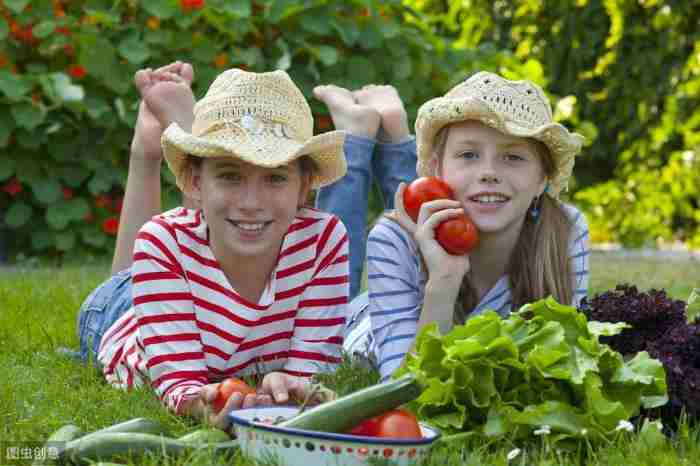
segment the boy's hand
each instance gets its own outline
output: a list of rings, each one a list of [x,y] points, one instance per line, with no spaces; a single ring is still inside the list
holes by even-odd
[[[214,400],[216,399],[219,386],[219,382],[202,387],[198,401],[201,410],[200,417],[208,424],[219,429],[227,431],[230,427],[230,421],[227,415],[232,411],[243,408],[250,408],[256,406],[272,405],[272,398],[268,395],[259,393],[255,394],[244,395],[238,392],[234,392],[228,399],[227,403],[221,411],[215,413],[214,406]]]
[[[333,398],[335,394],[329,393],[331,391],[323,387],[319,390],[314,389],[314,386],[308,378],[295,376],[279,372],[273,372],[266,375],[263,379],[260,390],[260,393],[271,396],[275,403],[286,403],[292,401],[300,404],[306,401],[310,404],[318,404]]]

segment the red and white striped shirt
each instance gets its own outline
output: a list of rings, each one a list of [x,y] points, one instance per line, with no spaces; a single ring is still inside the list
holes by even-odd
[[[337,217],[309,208],[301,209],[284,238],[277,264],[258,303],[253,303],[241,297],[229,283],[209,245],[207,225],[200,210],[177,208],[156,217],[142,227],[136,239],[132,269],[133,285],[133,307],[111,326],[102,340],[98,358],[108,383],[128,389],[148,381],[164,403],[177,413],[182,401],[197,396],[202,386],[232,375],[261,374],[276,370],[303,376],[334,369],[339,362],[349,292],[348,241],[346,229]]]

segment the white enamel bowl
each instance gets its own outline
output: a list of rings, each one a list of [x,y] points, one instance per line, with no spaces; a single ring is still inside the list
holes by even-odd
[[[281,466],[358,466],[370,464],[379,458],[381,464],[400,466],[420,465],[426,457],[432,445],[441,435],[437,429],[421,423],[423,439],[392,439],[329,433],[278,427],[271,423],[280,418],[289,419],[298,413],[298,406],[268,406],[236,410],[229,415],[243,453],[249,457],[261,461],[268,461],[273,465],[275,461]]]

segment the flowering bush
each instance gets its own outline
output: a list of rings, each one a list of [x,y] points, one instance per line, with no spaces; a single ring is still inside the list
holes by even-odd
[[[0,150],[0,228],[8,229],[13,252],[58,253],[74,250],[110,251],[117,225],[138,98],[131,80],[138,68],[161,66],[177,59],[192,62],[196,72],[195,95],[200,97],[217,74],[230,66],[256,71],[287,70],[309,100],[314,85],[327,82],[353,88],[372,82],[395,84],[412,119],[420,103],[442,92],[476,69],[508,69],[511,77],[527,77],[544,85],[541,64],[535,59],[517,60],[512,53],[489,46],[470,54],[450,49],[448,40],[435,35],[430,18],[399,0],[315,0],[309,1],[241,0],[161,0],[112,2],[105,0],[0,0]],[[311,100],[317,131],[328,131],[333,125],[323,105]],[[164,207],[172,207],[179,199],[170,174],[164,169]]]

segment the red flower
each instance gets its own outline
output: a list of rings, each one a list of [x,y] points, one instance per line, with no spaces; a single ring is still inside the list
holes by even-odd
[[[205,0],[180,0],[180,3],[182,10],[187,11],[202,9],[203,8],[205,4]]]
[[[87,74],[87,72],[85,68],[81,65],[75,64],[69,66],[68,70],[68,74],[74,78],[76,79],[80,79],[84,78]]]
[[[68,27],[64,26],[58,26],[56,27],[55,28],[55,32],[58,33],[62,34],[66,36],[71,36],[72,32],[71,31]]]
[[[112,203],[112,199],[108,196],[103,194],[95,197],[95,206],[99,208],[107,209],[111,207]]]
[[[221,53],[216,56],[214,60],[214,64],[216,68],[223,69],[228,63],[228,55],[225,53]]]
[[[111,211],[115,213],[121,213],[122,208],[123,204],[123,196],[118,197],[120,198],[115,199],[111,207],[110,208]]]
[[[332,121],[330,117],[327,115],[316,116],[316,122],[318,130],[323,131],[330,129],[332,125]]]
[[[113,216],[104,220],[102,226],[102,230],[106,233],[110,235],[116,235],[118,231],[119,221],[118,217]]]
[[[23,189],[22,185],[16,177],[13,177],[7,182],[3,185],[2,190],[7,193],[11,196],[14,197],[22,191]]]
[[[69,200],[73,198],[74,196],[74,191],[69,187],[64,187],[62,188],[63,194],[63,196],[65,200]]]

